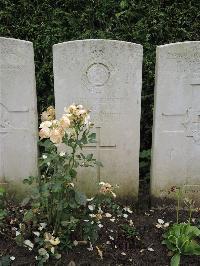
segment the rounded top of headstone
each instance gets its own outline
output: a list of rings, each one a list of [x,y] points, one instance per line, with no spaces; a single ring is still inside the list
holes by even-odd
[[[140,44],[138,44],[130,42],[122,41],[118,40],[104,39],[85,39],[83,40],[76,40],[70,41],[59,43],[53,45],[53,48],[56,48],[57,46],[68,45],[86,43],[95,43],[93,44],[102,43],[108,43],[118,45],[116,44],[123,45],[127,45],[131,47],[136,47],[142,50],[143,48],[144,47]]]
[[[179,42],[173,43],[157,46],[156,51],[157,49],[157,54],[159,57],[163,57],[174,58],[188,58],[188,60],[191,60],[191,58],[196,59],[200,57],[200,41],[186,41],[184,42]]]
[[[159,45],[158,44],[157,49],[170,48],[176,47],[187,46],[191,46],[191,47],[193,46],[200,45],[200,41],[186,41],[182,42],[170,43],[169,44]]]
[[[21,44],[27,44],[32,45],[33,43],[29,41],[17,39],[14,38],[0,37],[0,42],[13,42]]]

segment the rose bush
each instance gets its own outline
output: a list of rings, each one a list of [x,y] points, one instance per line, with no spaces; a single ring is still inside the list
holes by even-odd
[[[44,151],[39,159],[40,173],[39,177],[30,177],[24,180],[24,183],[31,184],[35,183],[31,197],[25,199],[23,204],[26,205],[31,203],[31,207],[25,212],[23,221],[20,225],[16,233],[16,241],[26,246],[30,249],[37,248],[38,252],[37,259],[41,265],[48,260],[50,255],[58,259],[61,257],[61,251],[66,248],[70,248],[78,243],[77,239],[91,243],[95,242],[98,236],[98,230],[102,227],[101,220],[104,215],[102,207],[112,203],[111,199],[117,197],[114,192],[114,188],[110,183],[99,182],[99,192],[90,199],[87,199],[86,195],[77,188],[75,180],[77,175],[77,169],[80,167],[93,167],[98,164],[101,165],[91,154],[84,155],[83,150],[84,145],[95,142],[96,135],[90,131],[93,126],[90,120],[90,111],[86,109],[81,105],[72,104],[68,108],[64,108],[65,112],[60,119],[55,119],[55,109],[51,106],[41,114],[41,123],[39,127],[39,135],[40,139],[39,144]]]

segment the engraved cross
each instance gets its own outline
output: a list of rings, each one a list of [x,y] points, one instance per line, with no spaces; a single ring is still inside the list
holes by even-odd
[[[92,150],[96,150],[96,157],[97,161],[101,162],[101,151],[104,150],[111,150],[116,149],[116,144],[114,145],[101,145],[101,127],[96,127],[96,145],[88,145],[84,146],[85,149]],[[99,183],[100,181],[100,165],[97,165],[97,179]]]

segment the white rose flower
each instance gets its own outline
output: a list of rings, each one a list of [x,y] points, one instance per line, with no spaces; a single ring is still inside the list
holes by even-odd
[[[45,121],[40,124],[39,128],[48,128],[52,126],[52,121]]]
[[[61,151],[59,155],[62,157],[65,155],[65,152],[62,151],[62,153]]]

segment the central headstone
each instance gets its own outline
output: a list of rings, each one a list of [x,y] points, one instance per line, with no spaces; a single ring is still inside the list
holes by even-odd
[[[0,184],[7,184],[10,190],[13,190],[19,194],[23,193],[22,184],[23,179],[31,175],[37,175],[37,115],[36,96],[34,62],[33,46],[31,42],[24,41],[6,38],[0,38]]]
[[[155,94],[154,124],[152,154],[152,167],[151,176],[152,180],[151,185],[152,196],[159,198],[172,198],[174,194],[170,192],[171,187],[175,186],[180,188],[183,193],[183,197],[193,197],[196,201],[200,201],[200,165],[199,161],[200,155],[200,42],[186,42],[159,46],[157,49],[156,83]]]
[[[124,197],[133,197],[137,198],[139,178],[139,160],[141,95],[142,75],[142,45],[119,41],[105,40],[84,40],[82,41],[72,41],[55,45],[53,50],[54,61],[55,98],[57,117],[62,115],[64,107],[73,103],[82,104],[91,110],[91,119],[95,125],[94,131],[97,137],[97,144],[85,146],[85,152],[93,153],[97,160],[102,161],[103,167],[98,166],[93,169],[79,169],[78,181],[81,187],[90,194],[93,194],[97,187],[98,181],[106,181],[114,185],[118,183],[119,187],[118,194]]]

